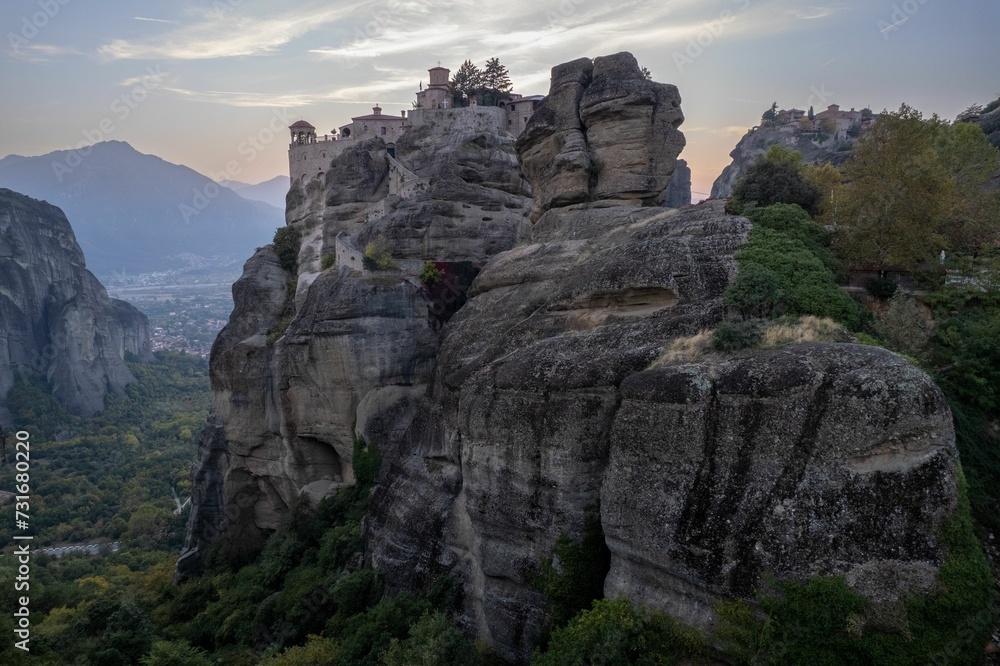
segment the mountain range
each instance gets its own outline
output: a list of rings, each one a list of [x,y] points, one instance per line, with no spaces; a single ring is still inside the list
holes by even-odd
[[[242,197],[248,200],[266,203],[283,211],[285,207],[285,198],[290,186],[290,177],[280,175],[261,183],[253,184],[231,180],[220,180],[220,184],[234,191]]]
[[[238,267],[255,248],[270,241],[276,228],[284,225],[283,209],[261,201],[250,201],[184,165],[173,164],[153,155],[141,153],[125,142],[110,141],[77,150],[62,150],[31,158],[12,154],[0,160],[0,185],[61,207],[72,221],[76,236],[87,257],[89,268],[100,277],[191,268],[205,265]],[[276,182],[268,191],[281,187]]]

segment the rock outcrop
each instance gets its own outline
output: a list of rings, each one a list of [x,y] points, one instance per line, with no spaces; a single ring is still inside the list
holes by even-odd
[[[234,291],[238,307],[211,354],[215,403],[195,469],[195,501],[178,578],[196,573],[202,548],[221,530],[242,535],[276,527],[292,501],[313,501],[352,481],[350,444],[357,435],[379,448],[383,464],[366,521],[365,563],[380,570],[390,594],[424,588],[441,575],[451,576],[460,591],[457,622],[512,662],[526,662],[545,624],[546,602],[531,581],[562,535],[579,539],[589,518],[599,516],[612,557],[604,592],[668,611],[695,627],[710,628],[716,599],[754,599],[774,579],[803,581],[814,575],[842,574],[853,588],[886,605],[934,588],[943,552],[936,535],[957,506],[956,452],[947,403],[927,375],[888,351],[850,344],[814,345],[666,363],[660,355],[672,341],[713,328],[728,316],[724,293],[738,271],[734,256],[748,238],[750,221],[726,214],[721,201],[677,209],[660,207],[683,141],[677,89],[644,80],[631,54],[618,54],[554,67],[551,92],[515,145],[527,185],[518,174],[510,137],[449,127],[441,110],[439,126],[411,129],[397,145],[398,160],[385,155],[378,141],[356,147],[334,160],[323,181],[292,183],[288,222],[302,234],[297,287],[269,248],[254,256]],[[427,259],[485,263],[454,316],[439,328],[426,288],[412,278]],[[361,247],[378,239],[396,256],[401,271],[358,272],[347,234]],[[334,268],[321,268],[331,244],[338,248]]]
[[[689,205],[692,200],[692,172],[686,161],[682,159],[678,159],[673,173],[664,193],[664,199],[663,206],[670,208],[679,208]]]
[[[351,465],[355,432],[370,439],[378,428],[391,428],[396,412],[401,424],[431,381],[444,311],[450,311],[468,285],[449,281],[449,290],[432,293],[417,280],[425,261],[472,266],[516,245],[529,228],[530,190],[520,175],[512,137],[483,129],[497,126],[496,108],[430,110],[396,145],[394,158],[377,137],[333,157],[322,178],[294,181],[287,197],[287,222],[302,238],[295,276],[283,270],[273,249],[263,248],[245,265],[243,277],[234,285],[235,311],[213,346],[211,362],[214,401],[210,425],[203,435],[194,472],[193,511],[184,550],[177,569],[179,579],[198,571],[204,546],[225,531],[242,536],[249,545],[265,530],[275,529],[290,505],[300,498],[313,503],[353,480]],[[397,269],[378,271],[364,269],[360,251],[370,242],[380,243],[392,256]]]
[[[1000,99],[997,99],[985,107],[988,111],[965,113],[958,117],[956,122],[969,122],[978,125],[987,136],[991,144],[1000,148]]]
[[[73,414],[88,416],[103,410],[106,392],[120,392],[135,379],[123,361],[126,351],[144,359],[151,358],[148,319],[130,304],[109,298],[105,289],[85,266],[85,260],[68,221],[62,211],[55,206],[0,188],[0,370],[0,420],[9,420],[3,400],[21,372],[48,381],[56,398]]]
[[[839,167],[853,154],[849,147],[857,140],[849,138],[842,143],[824,144],[818,147],[807,135],[797,132],[791,127],[762,127],[751,129],[742,137],[730,155],[733,160],[714,182],[711,191],[711,198],[726,198],[731,196],[733,188],[741,176],[773,145],[778,144],[790,150],[799,151],[805,164],[821,164],[828,163]]]
[[[535,111],[517,142],[523,169],[533,188],[534,203],[532,221],[551,208],[597,200],[623,200],[656,205],[662,202],[663,192],[677,156],[685,144],[683,134],[677,129],[684,121],[677,87],[647,80],[631,53],[621,53],[592,60],[582,58],[553,68],[550,92]]]

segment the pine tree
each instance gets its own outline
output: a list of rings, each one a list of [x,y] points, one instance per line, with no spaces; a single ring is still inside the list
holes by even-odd
[[[453,76],[450,85],[454,106],[468,106],[470,100],[483,86],[483,72],[473,63],[469,60],[465,60]]]
[[[503,100],[508,99],[512,86],[507,68],[501,64],[498,58],[494,57],[488,60],[483,71],[482,98],[479,102],[486,105],[494,106]]]

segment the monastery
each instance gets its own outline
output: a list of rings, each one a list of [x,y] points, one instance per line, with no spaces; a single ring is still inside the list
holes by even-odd
[[[524,96],[515,93],[495,107],[477,106],[474,99],[469,107],[456,108],[451,106],[451,92],[449,88],[449,69],[439,66],[428,69],[429,83],[425,88],[421,83],[412,111],[400,111],[400,115],[385,114],[380,106],[375,106],[372,113],[352,118],[350,123],[341,126],[330,134],[318,135],[315,126],[303,119],[289,126],[291,141],[289,148],[289,174],[293,181],[302,176],[316,177],[322,175],[332,159],[351,146],[369,138],[378,137],[385,141],[388,155],[395,158],[395,143],[409,128],[433,119],[434,115],[447,111],[468,116],[469,130],[504,132],[517,136],[523,131],[530,117],[543,99],[543,95]]]

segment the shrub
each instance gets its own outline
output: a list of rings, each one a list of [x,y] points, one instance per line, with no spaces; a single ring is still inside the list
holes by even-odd
[[[752,202],[759,206],[768,206],[779,203],[800,205],[809,215],[818,214],[822,198],[822,194],[817,187],[806,180],[800,167],[788,162],[775,162],[762,157],[738,180],[733,189],[732,198],[747,204]]]
[[[334,252],[323,256],[321,262],[321,269],[325,271],[334,266],[336,262],[336,253]]]
[[[568,625],[555,631],[548,647],[544,652],[536,650],[531,663],[536,666],[616,666],[628,664],[677,664],[684,658],[701,656],[705,651],[704,640],[700,633],[679,623],[666,615],[633,608],[628,599],[594,601],[591,609],[580,612]]]
[[[388,240],[383,236],[379,236],[366,245],[363,261],[364,266],[370,270],[390,270],[395,268],[397,264],[390,251]]]
[[[780,203],[746,212],[746,216],[757,226],[779,231],[789,237],[801,241],[806,248],[815,255],[836,275],[843,270],[830,250],[831,236],[822,226],[815,222],[803,208],[796,204]]]
[[[592,601],[603,597],[604,580],[610,568],[610,554],[598,516],[594,515],[586,520],[582,541],[574,542],[565,534],[558,539],[553,549],[553,557],[543,563],[534,581],[535,587],[545,596],[548,603],[549,624],[554,627],[561,626],[580,611],[589,607]]]
[[[888,309],[876,314],[876,328],[880,336],[887,341],[892,349],[906,355],[919,357],[925,349],[933,332],[933,320],[929,312],[921,309],[916,299],[902,292],[898,292],[889,299]]]
[[[752,264],[769,271],[777,278],[791,314],[810,314],[835,320],[856,331],[861,323],[861,315],[858,307],[850,297],[836,285],[834,275],[824,263],[799,240],[776,230],[763,227],[755,227],[751,230],[749,240],[736,256],[741,272],[745,270]]]
[[[773,273],[757,264],[752,263],[741,268],[732,285],[727,288],[725,296],[728,305],[739,312],[744,318],[763,317],[779,314],[788,308],[780,280]]]
[[[431,285],[440,283],[442,281],[444,274],[441,270],[436,267],[434,263],[429,261],[424,263],[422,270],[419,276],[419,280],[425,285]]]
[[[193,647],[184,640],[177,641],[156,641],[153,645],[151,651],[139,661],[142,666],[211,666],[211,662],[206,652],[198,648]]]
[[[289,314],[281,318],[283,319],[266,333],[266,344],[269,346],[273,346],[276,341],[283,336],[294,316],[294,314]]]
[[[444,614],[440,612],[428,612],[409,628],[409,635],[404,640],[392,638],[389,648],[384,654],[381,661],[382,666],[478,666],[482,661],[471,641],[453,627]]]
[[[259,662],[260,666],[314,666],[318,664],[333,664],[338,663],[339,652],[336,643],[326,638],[314,635],[310,635],[306,644],[302,646],[291,647],[278,655]]]
[[[755,346],[762,340],[762,334],[756,323],[747,321],[748,322],[724,322],[717,327],[713,334],[713,345],[717,350],[726,352],[735,351]]]
[[[297,260],[301,244],[301,240],[299,232],[291,227],[286,226],[276,230],[273,240],[274,247],[279,259],[279,263],[284,270],[291,273],[297,272]]]

